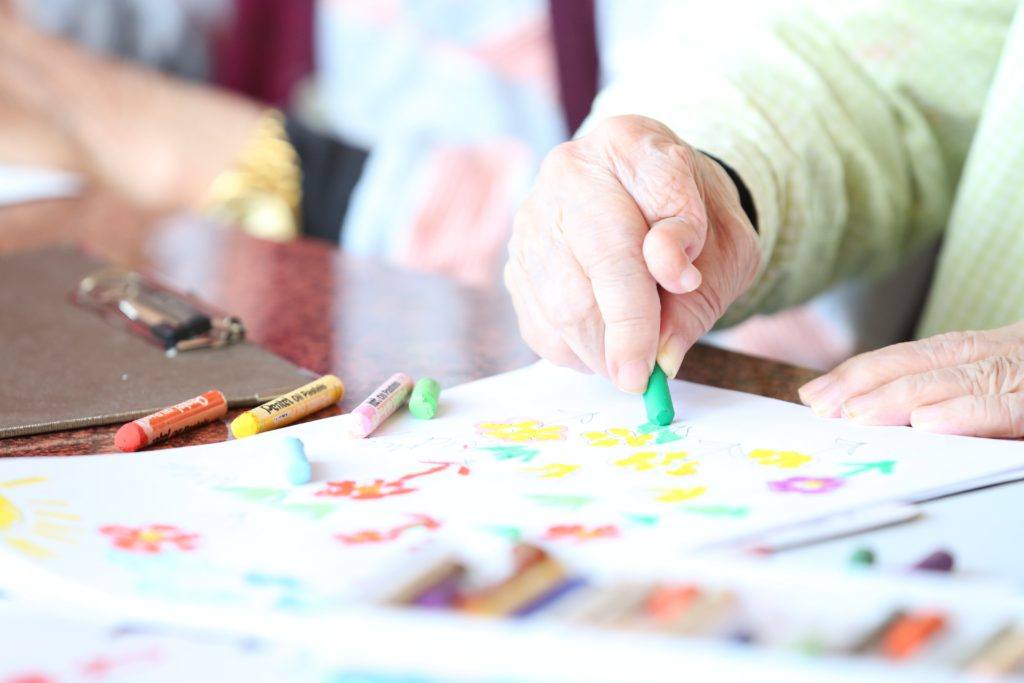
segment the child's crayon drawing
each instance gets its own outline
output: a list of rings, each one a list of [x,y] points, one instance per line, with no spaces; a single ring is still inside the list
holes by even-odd
[[[616,525],[604,525],[591,527],[581,524],[563,524],[550,526],[544,534],[544,539],[553,541],[564,540],[571,540],[579,542],[585,542],[600,539],[614,538],[620,535]]]
[[[551,463],[542,466],[526,468],[529,471],[539,473],[540,478],[551,479],[555,479],[562,478],[579,470],[581,466],[575,464],[555,463]]]
[[[439,420],[420,421],[399,410],[386,428],[363,440],[342,439],[330,418],[286,428],[302,440],[314,474],[311,486],[291,486],[285,478],[245,479],[247,465],[274,446],[276,434],[151,455],[0,459],[0,563],[15,559],[40,572],[122,596],[209,606],[228,605],[270,610],[299,604],[317,610],[353,601],[382,570],[422,552],[476,550],[500,556],[502,544],[520,540],[557,542],[568,563],[645,562],[644,543],[655,557],[745,537],[844,510],[896,500],[1024,467],[1024,453],[1018,445],[983,439],[970,444],[974,458],[963,458],[963,444],[910,430],[861,427],[816,419],[803,407],[704,386],[671,382],[680,421],[664,427],[644,423],[644,401],[616,390],[606,379],[540,365],[445,391],[449,408]]]
[[[480,447],[479,450],[481,450],[493,453],[497,460],[518,460],[525,463],[531,462],[535,456],[542,452],[538,449],[519,445],[503,445],[499,446]]]
[[[99,532],[110,538],[113,546],[121,550],[135,553],[156,554],[170,550],[187,551],[195,550],[200,538],[198,534],[186,532],[173,525],[159,524],[150,524],[135,527],[116,525],[107,525],[100,527]]]
[[[246,501],[262,504],[272,508],[294,513],[317,520],[322,519],[337,510],[338,506],[330,502],[289,500],[292,496],[292,491],[287,489],[260,487],[220,486],[213,490],[225,493]]]
[[[54,556],[62,545],[74,545],[78,540],[82,531],[78,514],[68,510],[66,500],[33,498],[34,487],[47,482],[44,477],[33,476],[0,482],[0,489],[8,493],[0,492],[0,541],[21,554],[36,559],[46,559]]]
[[[817,494],[831,492],[841,487],[845,481],[841,478],[833,477],[819,477],[797,476],[781,480],[773,481],[768,483],[769,488],[774,491],[786,493]]]
[[[525,498],[541,505],[572,510],[578,510],[595,501],[595,497],[591,496],[559,494],[527,494]]]
[[[689,460],[689,453],[684,451],[671,452],[659,454],[653,451],[648,452],[638,452],[625,458],[615,461],[615,465],[636,471],[643,471],[658,470],[667,476],[682,476],[696,474],[697,470],[697,462]]]
[[[747,456],[761,465],[788,469],[797,468],[812,461],[811,456],[794,451],[788,451],[758,448],[750,451]]]
[[[457,474],[463,476],[470,475],[469,467],[453,462],[443,462],[423,461],[423,464],[431,464],[436,466],[424,470],[413,472],[402,476],[392,481],[386,481],[382,479],[376,479],[371,482],[358,483],[354,480],[332,481],[327,482],[325,487],[315,493],[316,496],[331,497],[343,497],[355,500],[372,500],[415,492],[417,489],[407,485],[409,481],[446,471],[451,467],[457,465]]]
[[[526,421],[488,422],[478,424],[477,428],[480,433],[502,441],[515,442],[515,443],[528,442],[559,441],[565,438],[566,427],[555,425],[546,425],[542,422],[534,420],[524,420]]]
[[[750,514],[750,508],[746,506],[708,505],[686,505],[679,508],[680,512],[719,518],[744,518]]]
[[[347,545],[356,545],[380,543],[396,540],[413,529],[422,529],[433,531],[441,528],[441,523],[428,515],[420,514],[410,514],[411,520],[407,523],[383,530],[367,529],[352,533],[340,533],[335,535],[336,539]]]
[[[699,497],[706,493],[708,487],[700,486],[686,488],[673,488],[662,491],[656,498],[657,502],[674,503],[678,503],[694,499]]]
[[[590,446],[599,447],[632,446],[644,446],[656,439],[653,433],[639,433],[625,428],[613,427],[603,431],[595,431],[585,432],[581,435],[587,440]]]
[[[843,462],[841,466],[849,468],[840,475],[846,478],[869,473],[884,475],[892,475],[896,464],[894,460],[880,460],[880,461],[857,463]]]

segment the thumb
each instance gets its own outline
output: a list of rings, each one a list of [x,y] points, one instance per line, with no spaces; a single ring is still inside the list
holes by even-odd
[[[661,292],[661,332],[659,338],[656,362],[669,378],[674,378],[678,372],[685,354],[713,325],[719,314],[714,310],[707,297],[694,293],[682,295],[674,295],[667,292]]]
[[[683,294],[696,290],[702,282],[702,273],[693,263],[699,255],[704,245],[707,230],[705,218],[675,216],[660,220],[653,225],[644,238],[643,253],[648,270],[663,289],[674,294]]]
[[[708,219],[702,196],[692,175],[688,172],[677,175],[669,184],[672,188],[671,214],[664,213],[651,223],[651,227],[644,239],[643,254],[648,270],[663,289],[672,293],[681,294],[693,291],[701,284],[702,275],[693,263],[703,251],[708,232]]]

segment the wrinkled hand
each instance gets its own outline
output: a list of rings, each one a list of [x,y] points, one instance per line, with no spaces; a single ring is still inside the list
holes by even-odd
[[[217,90],[180,81],[146,69],[96,55],[41,32],[5,12],[0,12],[0,113],[17,112],[32,117],[35,129],[46,131],[45,137],[64,147],[57,163],[80,171],[143,206],[162,210],[197,206],[217,174],[230,165],[248,138],[262,108],[241,98]],[[47,164],[56,156],[44,153],[44,147],[31,146],[41,152],[34,155],[0,146],[0,160]]]
[[[756,234],[740,204],[735,185],[718,164],[679,139],[665,125],[640,116],[610,118],[588,135],[556,147],[543,162],[535,187],[516,216],[504,278],[515,305],[523,338],[538,354],[552,362],[608,376],[623,391],[643,392],[656,359],[670,377],[675,375],[686,351],[749,285],[761,259]]]
[[[864,425],[909,425],[933,432],[989,437],[1024,438],[1024,321],[1010,326],[989,331],[948,333],[913,342],[902,343],[854,357],[799,389],[801,400],[820,415],[830,417],[841,416]]]

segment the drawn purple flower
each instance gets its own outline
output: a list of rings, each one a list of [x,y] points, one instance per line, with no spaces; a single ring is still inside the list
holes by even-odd
[[[794,476],[786,479],[774,481],[768,483],[769,488],[774,491],[786,493],[816,494],[829,492],[841,487],[844,483],[843,478],[831,477]]]

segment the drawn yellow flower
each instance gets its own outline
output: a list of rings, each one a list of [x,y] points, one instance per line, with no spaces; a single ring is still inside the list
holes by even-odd
[[[770,466],[787,469],[796,468],[808,463],[812,460],[811,456],[794,451],[785,451],[769,449],[755,449],[749,452],[748,457],[765,466]]]
[[[694,499],[702,495],[706,492],[707,488],[703,486],[697,486],[699,487],[666,489],[655,499],[660,502],[676,503]]]
[[[654,439],[655,435],[650,433],[646,434],[639,434],[628,429],[622,428],[610,428],[605,431],[584,432],[582,436],[589,441],[589,445],[597,447],[610,447],[622,445],[631,446],[644,446]]]
[[[533,420],[528,421],[479,423],[476,428],[483,434],[504,441],[521,443],[535,441],[550,441],[561,440],[565,438],[566,427],[555,425],[545,425],[541,422]]]
[[[561,478],[576,471],[581,466],[561,463],[552,463],[543,466],[527,468],[527,471],[538,472],[541,478]]]

